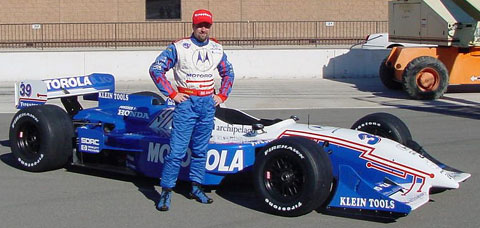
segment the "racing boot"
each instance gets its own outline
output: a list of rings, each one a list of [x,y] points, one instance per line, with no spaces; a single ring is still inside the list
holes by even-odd
[[[194,199],[199,202],[205,204],[209,204],[213,203],[213,199],[210,198],[206,195],[201,187],[201,185],[195,182],[192,182],[192,190],[189,195],[191,199]]]
[[[161,211],[168,211],[170,206],[171,200],[172,190],[167,188],[166,189],[162,189],[162,191],[160,195],[160,199],[157,205],[157,209]]]

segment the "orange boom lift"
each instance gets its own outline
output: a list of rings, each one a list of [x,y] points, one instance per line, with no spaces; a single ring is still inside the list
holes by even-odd
[[[393,42],[404,42],[424,44],[431,44],[433,47],[394,47],[380,66],[379,74],[382,82],[389,89],[404,89],[413,99],[435,99],[441,97],[447,89],[448,85],[480,84],[480,0],[395,0],[389,2],[389,39]]]

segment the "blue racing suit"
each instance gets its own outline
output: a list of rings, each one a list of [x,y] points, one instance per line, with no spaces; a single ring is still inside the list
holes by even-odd
[[[192,152],[189,177],[192,182],[202,183],[205,173],[206,156],[208,144],[214,126],[215,104],[213,97],[214,85],[212,70],[217,69],[222,79],[218,95],[224,102],[230,93],[234,79],[233,68],[219,43],[213,39],[208,39],[202,43],[193,36],[172,43],[158,56],[150,68],[150,75],[159,90],[166,96],[174,98],[178,92],[186,93],[190,96],[186,101],[176,104],[173,116],[170,142],[171,152],[165,157],[160,186],[164,188],[173,188],[177,180],[181,162],[186,154],[189,144]],[[165,76],[166,72],[173,68],[177,89],[176,91]]]

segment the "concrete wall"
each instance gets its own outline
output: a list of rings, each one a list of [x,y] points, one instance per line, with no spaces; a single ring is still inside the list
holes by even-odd
[[[381,61],[389,52],[385,50],[339,49],[328,49],[313,48],[309,49],[229,49],[225,51],[234,67],[237,78],[269,78],[276,79],[299,78],[340,78],[363,77],[374,77],[378,75],[378,68]],[[0,52],[0,81],[17,81],[25,79],[41,79],[68,76],[86,75],[95,72],[113,74],[117,80],[140,80],[149,79],[148,68],[161,50],[103,50],[101,51],[43,51],[21,52]]]

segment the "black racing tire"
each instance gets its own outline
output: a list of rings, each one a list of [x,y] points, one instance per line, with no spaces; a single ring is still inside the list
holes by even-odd
[[[256,192],[267,210],[274,214],[290,217],[299,216],[310,212],[315,209],[319,208],[327,199],[330,194],[333,179],[332,174],[332,167],[329,158],[322,148],[315,142],[306,138],[298,137],[284,137],[271,142],[266,146],[257,154],[253,173],[254,185]]]
[[[407,145],[408,141],[412,140],[411,134],[406,124],[402,120],[395,116],[391,114],[387,113],[383,113],[373,113],[365,116],[356,121],[351,127],[351,129],[361,131],[393,140],[404,145]]]
[[[154,105],[164,104],[165,103],[165,99],[157,93],[149,91],[142,91],[140,92],[132,93],[132,95],[136,95],[149,96],[154,98],[158,100],[156,101],[154,101],[153,104]]]
[[[72,155],[73,145],[74,130],[72,121],[66,112],[58,106],[52,105],[42,105],[38,106],[28,107],[17,112],[14,116],[10,125],[9,138],[12,152],[18,167],[24,170],[34,172],[39,172],[57,169],[64,167]]]
[[[408,63],[403,73],[402,78],[403,86],[408,95],[414,99],[429,100],[440,98],[447,90],[449,78],[448,75],[448,71],[445,65],[439,60],[433,57],[427,56],[422,56],[414,59]]]
[[[393,67],[391,66],[386,65],[387,59],[386,57],[382,62],[379,68],[379,76],[381,81],[383,85],[389,89],[394,90],[400,90],[403,88],[401,82],[394,80],[395,78],[395,72]]]

